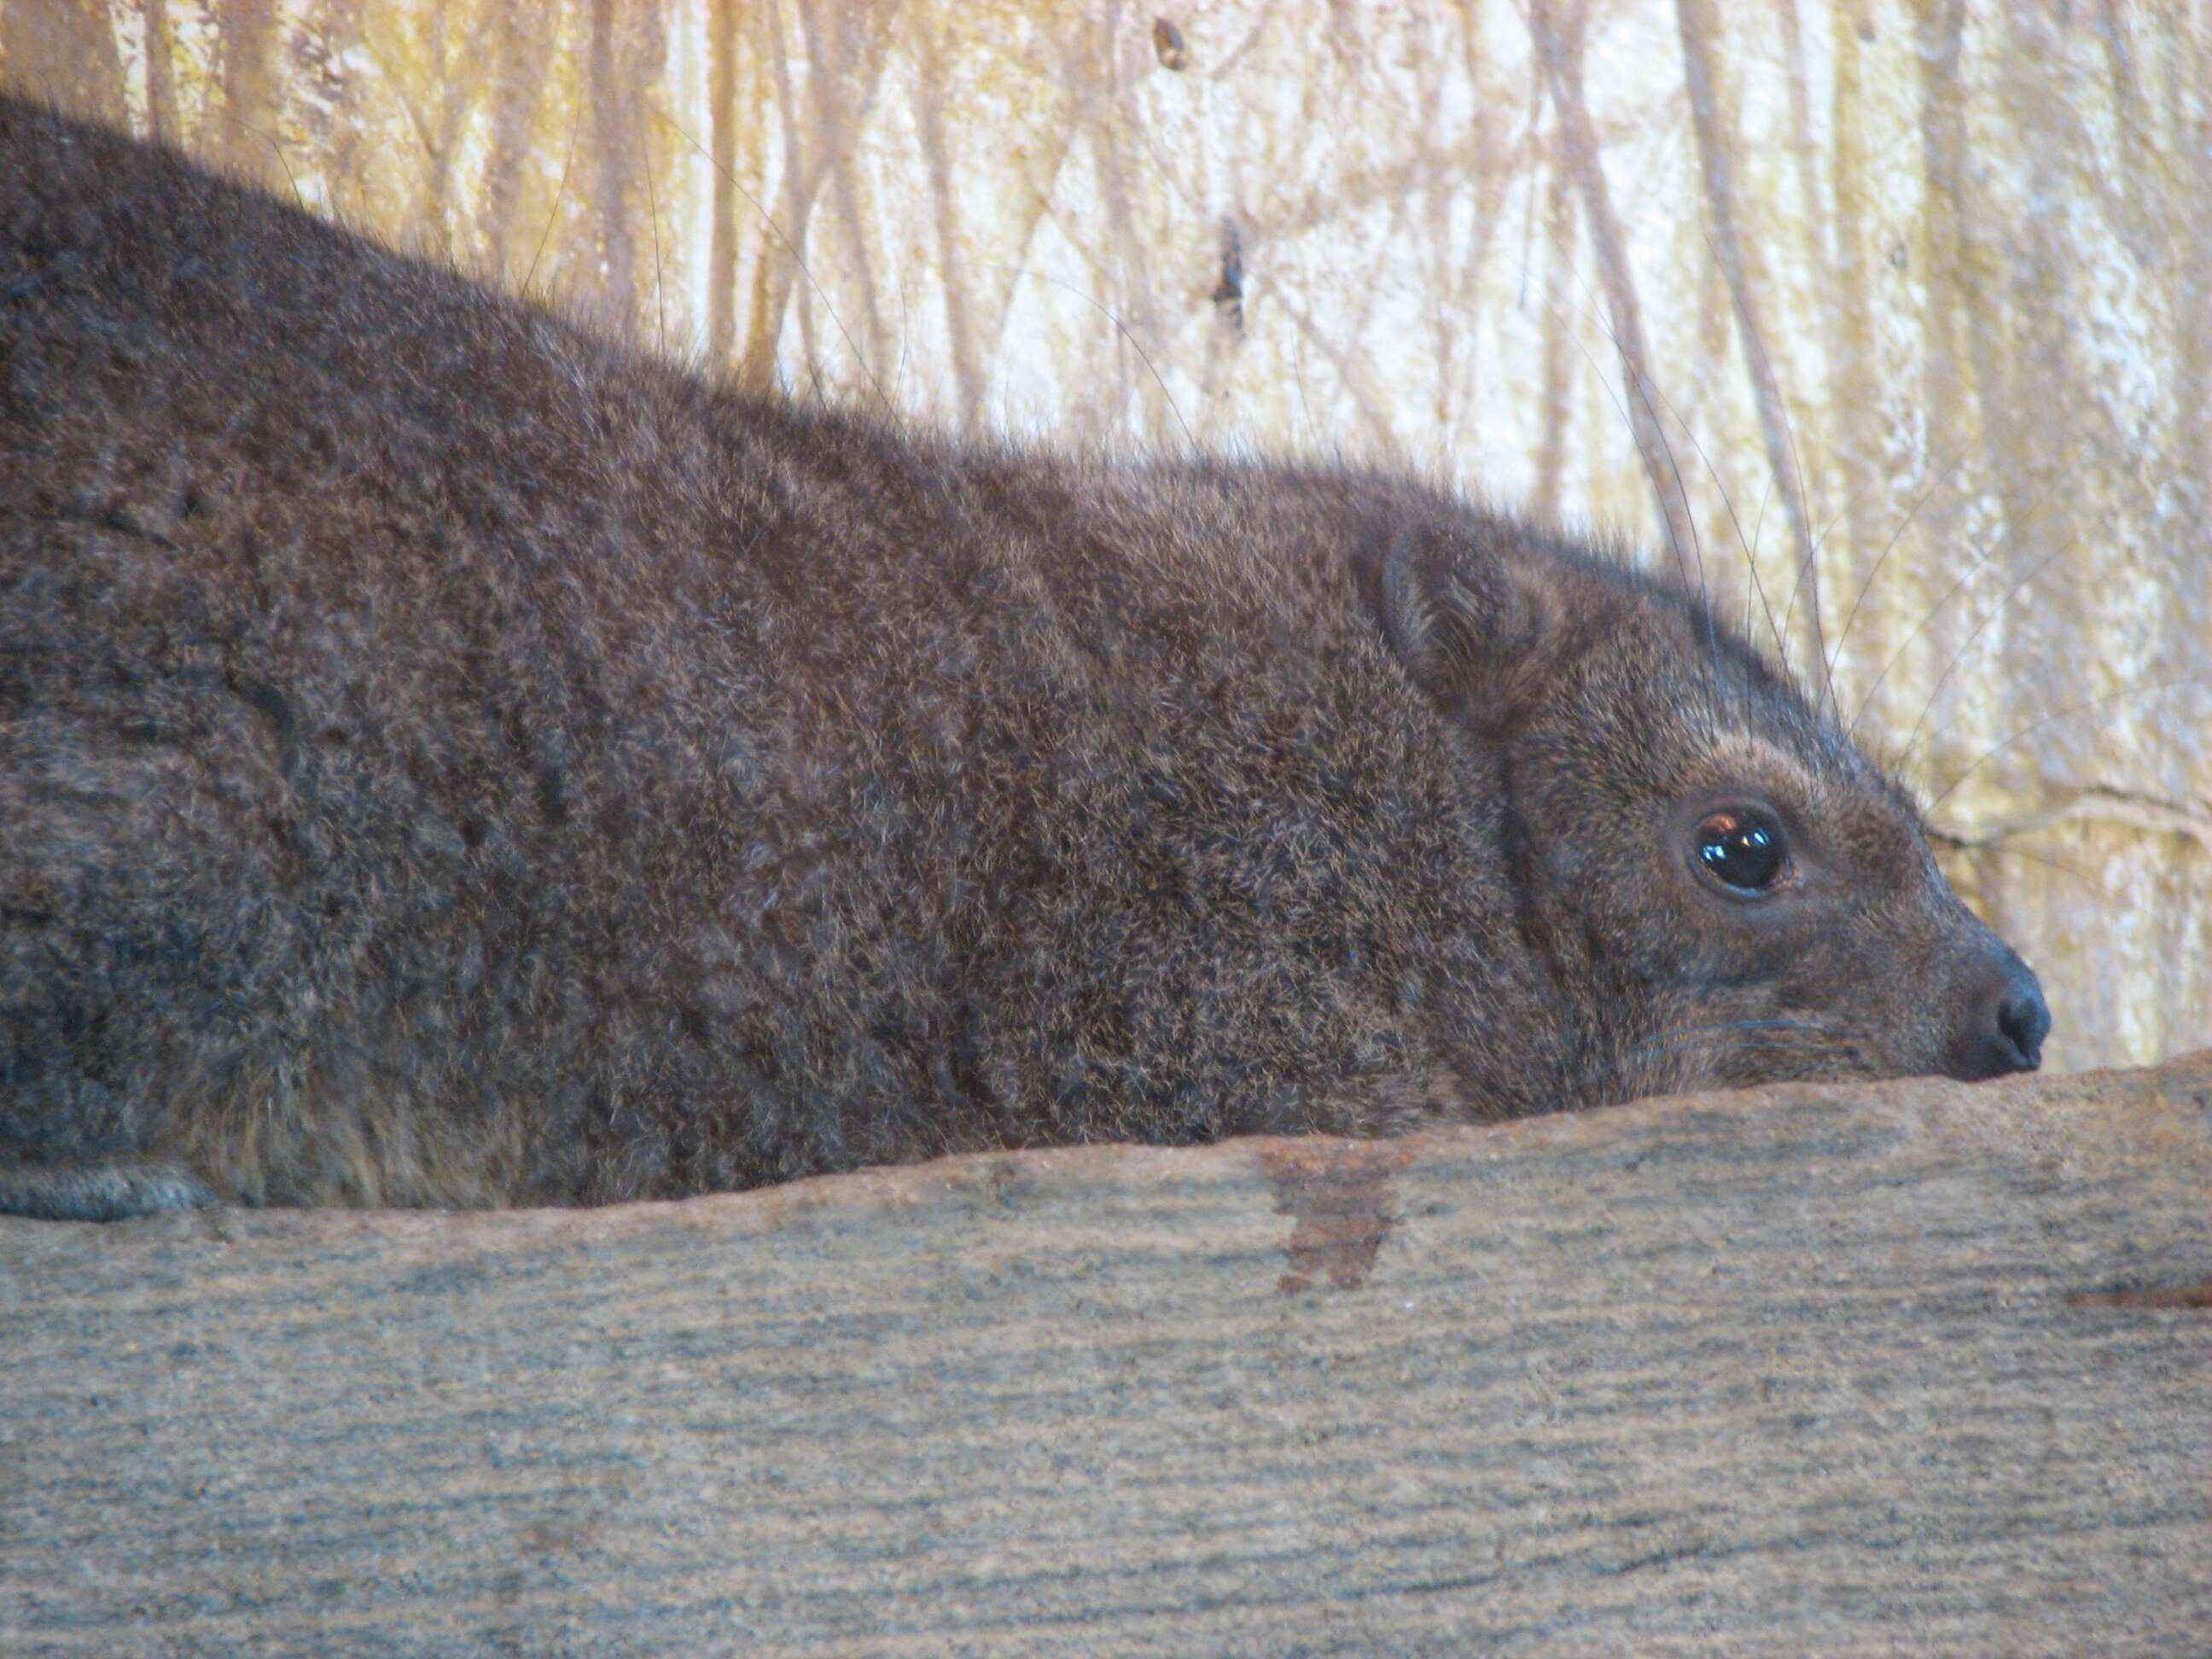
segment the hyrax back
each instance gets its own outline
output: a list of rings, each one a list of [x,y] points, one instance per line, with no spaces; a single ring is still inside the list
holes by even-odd
[[[331,229],[148,148],[0,102],[0,1210],[97,1218],[203,1200],[478,1205],[679,1194],[969,1148],[1307,1129],[1358,1133],[1600,1103],[1698,1085],[1943,1070],[1970,1078],[2033,1065],[2047,1020],[2032,975],[1945,888],[1908,801],[1692,597],[1520,522],[1375,473],[1218,463],[1091,464],[928,441],[860,417],[736,396]]]

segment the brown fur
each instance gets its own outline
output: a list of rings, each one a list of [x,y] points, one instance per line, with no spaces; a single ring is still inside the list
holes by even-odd
[[[1768,1079],[1998,1070],[1986,1033],[2005,987],[2016,1014],[2033,981],[1942,884],[1909,801],[1691,596],[1522,522],[1377,473],[1202,461],[1109,465],[933,441],[849,415],[741,397],[334,230],[154,149],[0,102],[0,1210],[102,1217],[202,1200],[472,1206],[677,1195],[961,1150],[1122,1137],[1178,1143],[1261,1130],[1377,1133]],[[1765,801],[1790,831],[1796,879],[1756,902],[1717,892],[1686,850],[1705,804]]]

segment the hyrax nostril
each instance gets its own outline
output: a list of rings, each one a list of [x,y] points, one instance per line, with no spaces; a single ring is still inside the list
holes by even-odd
[[[2012,993],[1999,1006],[1996,1020],[1999,1034],[2018,1057],[2017,1069],[2033,1070],[2039,1065],[2041,1045],[2051,1027],[2051,1016],[2033,975],[2023,972],[2024,977],[2016,982]]]
[[[2051,1017],[2034,974],[2015,959],[2006,972],[1971,999],[1955,1050],[1952,1074],[1970,1082],[2034,1069],[2039,1066],[2041,1048],[2051,1025]]]

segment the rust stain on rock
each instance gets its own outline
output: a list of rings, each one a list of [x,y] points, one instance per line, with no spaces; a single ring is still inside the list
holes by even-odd
[[[1412,1149],[1399,1142],[1283,1143],[1262,1147],[1260,1155],[1277,1192],[1276,1212],[1293,1218],[1295,1224],[1282,1247],[1294,1270],[1278,1279],[1279,1293],[1301,1293],[1323,1282],[1340,1291],[1358,1288],[1373,1271],[1382,1246],[1398,1218],[1392,1207],[1391,1176],[1412,1158]]]

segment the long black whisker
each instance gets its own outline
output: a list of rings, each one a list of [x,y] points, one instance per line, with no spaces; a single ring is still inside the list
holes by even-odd
[[[723,167],[703,145],[650,100],[644,106],[694,149],[708,165],[742,196],[784,246],[830,316],[854,359],[869,381],[887,415],[896,412],[888,393],[846,327],[823,286],[816,279],[799,249],[759,201],[728,168]]]
[[[1595,310],[1595,296],[1590,293],[1587,283],[1582,283],[1585,296],[1590,302],[1588,307],[1575,307],[1607,334],[1629,380],[1632,381],[1661,440],[1685,508],[1684,517],[1694,540],[1698,536],[1694,515],[1688,512],[1688,501],[1686,486],[1670,443],[1666,437],[1663,422],[1651,406],[1650,397],[1626,348],[1609,322]],[[1701,544],[1699,540],[1697,551],[1698,594],[1706,627],[1711,668],[1717,691],[1722,688],[1723,679],[1717,641],[1713,598],[1706,578]],[[1661,401],[1692,442],[1706,467],[1729,514],[1741,544],[1742,540],[1741,526],[1736,517],[1732,501],[1710,459],[1697,439],[1694,430],[1681,418],[1661,388],[1651,388],[1657,391]],[[1601,385],[1605,385],[1609,397],[1613,395],[1605,376],[1596,372],[1595,362],[1577,338],[1575,344],[1590,363]],[[1613,399],[1624,421],[1633,431],[1633,422],[1617,398]],[[1756,564],[1747,547],[1747,566],[1756,580]],[[1662,519],[1667,520],[1670,541],[1674,535],[1671,520],[1662,511]],[[1548,279],[1546,283],[1556,298],[1563,298]],[[1676,545],[1677,564],[1680,563],[1680,547]]]
[[[570,138],[554,198],[531,263],[521,285],[522,292],[528,293],[558,214],[574,155],[580,119],[580,116],[572,118]]]
[[[1905,635],[1869,684],[1845,730],[1847,737],[1852,734],[1867,711],[1876,691],[1915,641],[1918,639],[1944,607],[1986,566],[1994,556],[1997,544],[1994,539],[1984,546],[1981,553],[1923,615],[1918,623]]]
[[[1950,461],[1931,476],[1923,489],[1914,498],[1856,592],[1839,630],[1829,667],[1832,681],[1833,668],[1839,660],[1855,619],[1876,577],[1934,490],[1964,459],[1968,446],[1961,445],[1955,450]],[[1848,501],[1822,532],[1823,539],[1856,504],[1856,498]]]
[[[2015,731],[2002,740],[1987,749],[1955,777],[1948,786],[1929,803],[1928,810],[1930,813],[1962,785],[1968,776],[1995,755],[2050,724],[2119,701],[2207,682],[2212,676],[2193,675],[2149,685],[2135,687],[2066,707]]]
[[[1789,450],[1790,471],[1795,474],[1795,498],[1792,501],[1785,487],[1785,505],[1793,507],[1792,520],[1804,545],[1783,623],[1785,635],[1794,613],[1799,592],[1811,577],[1808,612],[1832,716],[1839,714],[1820,617],[1819,585],[1814,564],[1821,543],[1809,535],[1811,505],[1795,430],[1763,343],[1738,296],[1740,332],[1758,356],[1756,391],[1770,390],[1782,418]],[[1708,248],[1718,258],[1707,234]],[[1774,469],[1769,466],[1771,482]]]
[[[1693,426],[1686,419],[1661,387],[1654,386],[1648,390],[1658,397],[1660,404],[1689,440],[1713,483],[1735,528],[1740,544],[1745,547],[1747,569],[1752,587],[1755,590],[1777,646],[1778,654],[1784,666],[1788,666],[1788,647],[1782,629],[1778,625],[1758,573],[1755,556],[1756,534],[1750,543],[1745,543],[1740,521],[1732,501],[1708,452],[1705,450]],[[1643,397],[1646,411],[1651,413],[1654,423],[1664,441],[1664,424],[1651,408],[1650,398],[1620,342],[1607,323],[1593,308],[1584,312],[1613,341],[1626,368],[1638,383],[1639,396]],[[1677,467],[1675,472],[1677,485],[1686,502],[1686,490]],[[1700,590],[1704,587],[1702,555],[1700,551]],[[1670,466],[1674,465],[1670,444],[1668,450]],[[1760,517],[1763,524],[1765,503],[1763,499]],[[1769,484],[1771,489],[1773,480],[1770,469]],[[1692,518],[1690,521],[1694,535],[1695,523]]]
[[[657,194],[653,182],[652,160],[648,149],[643,158],[645,180],[648,195],[649,226],[651,230],[654,264],[657,334],[659,348],[665,355],[667,349],[665,290],[661,248],[658,234]]]
[[[1834,1021],[1799,1017],[1777,1017],[1674,1028],[1657,1033],[1633,1045],[1628,1052],[1631,1059],[1652,1052],[1670,1052],[1698,1041],[1722,1036],[1771,1031],[1822,1032],[1834,1029]]]
[[[269,146],[286,176],[293,194],[295,205],[304,211],[309,211],[299,187],[297,178],[292,170],[280,143],[275,136],[226,111],[218,112],[222,118],[251,135],[259,138]]]
[[[1753,556],[1747,559],[1747,568],[1755,571],[1755,551],[1763,538],[1763,522],[1772,497],[1775,481],[1771,473],[1762,493],[1760,507],[1755,518],[1750,552]],[[1749,633],[1748,611],[1751,588],[1747,580],[1746,588],[1743,632]]]
[[[1081,288],[1047,273],[995,261],[976,259],[973,263],[981,267],[1008,272],[1018,277],[1042,281],[1061,289],[1084,301],[1107,319],[1137,354],[1154,380],[1188,443],[1196,449],[1196,440],[1171,392],[1145,348],[1115,311]]]
[[[1991,842],[1978,842],[1931,830],[1929,837],[1932,844],[1947,850],[1973,857],[1986,856],[2025,860],[2068,877],[2092,893],[2101,893],[2103,889],[2083,872],[2069,863],[2018,848]]]
[[[2068,549],[2062,549],[2042,560],[2025,575],[2009,586],[1973,627],[1932,687],[1898,757],[1900,761],[1916,746],[1920,733],[1942,689],[1964,660],[1966,653],[2014,597]]]
[[[1701,543],[1698,543],[1696,562],[1698,590],[1705,620],[1711,671],[1717,688],[1722,682],[1720,659],[1710,591],[1706,582]],[[1577,337],[1574,343],[1626,424],[1633,431],[1633,421],[1588,348]],[[1686,577],[1690,572],[1670,516],[1662,510],[1660,517],[1675,555],[1676,566]],[[1677,489],[1686,504],[1686,494],[1670,444],[1667,444],[1663,428],[1654,412],[1653,420],[1666,450],[1669,468],[1674,471]],[[1592,317],[1613,340],[1627,379],[1633,382],[1638,379],[1617,337],[1603,321]],[[1693,517],[1686,511],[1684,516],[1695,542],[1698,534]],[[1648,398],[1644,407],[1650,411]]]

